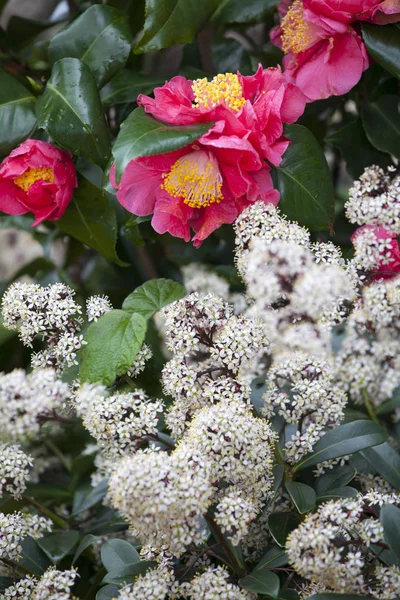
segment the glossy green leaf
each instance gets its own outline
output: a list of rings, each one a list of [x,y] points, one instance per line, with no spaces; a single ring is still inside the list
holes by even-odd
[[[277,169],[278,175],[278,184],[281,195],[279,207],[288,217],[313,230],[321,230],[328,229],[332,226],[334,211],[334,191],[330,171],[323,151],[313,134],[305,127],[298,125],[289,125],[284,133],[292,142],[284,154],[281,164]]]
[[[11,150],[31,135],[37,125],[35,107],[36,98],[18,81],[13,76],[1,69],[0,72],[0,156],[7,156]]]
[[[118,596],[119,592],[119,587],[115,585],[107,585],[103,587],[97,592],[96,599],[97,600],[112,600]]]
[[[284,547],[285,545],[286,539],[290,532],[300,524],[301,518],[296,513],[286,512],[276,512],[270,514],[268,518],[268,525],[271,535],[279,546]]]
[[[62,58],[69,57],[78,58],[89,67],[99,88],[101,87],[122,69],[125,64],[131,50],[132,36],[127,16],[113,7],[96,4],[86,10],[70,24],[55,35],[50,44],[49,51],[49,57],[51,64]]]
[[[85,485],[77,489],[74,495],[73,501],[72,512],[73,516],[79,514],[91,508],[103,499],[108,490],[108,481],[103,479],[97,486]]]
[[[255,569],[271,569],[278,568],[287,564],[288,562],[288,557],[286,553],[283,549],[278,546],[273,546],[267,550],[267,551],[260,560]]]
[[[298,592],[295,589],[291,588],[281,588],[279,592],[278,598],[280,599],[287,600],[299,600],[300,597]]]
[[[262,20],[266,15],[274,10],[277,4],[277,0],[246,0],[244,3],[243,0],[221,0],[217,9],[212,17],[212,22],[217,25],[228,23],[245,23]]]
[[[317,494],[319,495],[330,489],[334,489],[339,487],[346,486],[354,477],[356,473],[356,469],[348,465],[346,465],[339,467],[331,469],[333,470],[328,470],[325,474],[318,478],[316,484],[315,489]]]
[[[171,45],[185,43],[193,41],[196,35],[206,24],[218,5],[219,0],[177,0],[146,0],[145,5],[145,20],[143,33],[135,48],[135,52],[142,53],[167,47]]]
[[[111,539],[104,543],[101,548],[101,559],[103,564],[107,571],[114,571],[129,564],[140,562],[140,556],[133,546],[125,540],[117,539]]]
[[[186,293],[183,285],[168,279],[155,279],[145,283],[134,290],[124,301],[122,307],[126,311],[139,314],[146,319],[149,318],[165,306],[185,296]]]
[[[315,594],[308,597],[307,600],[369,600],[369,597],[358,595],[341,594],[327,593],[322,593],[320,594]]]
[[[124,69],[103,87],[100,92],[100,95],[103,105],[107,107],[124,103],[131,103],[136,102],[138,94],[148,94],[152,93],[155,87],[159,87],[165,83],[165,78],[144,75],[135,71]]]
[[[387,441],[385,443],[365,450],[361,452],[362,456],[369,462],[373,469],[386,479],[392,486],[398,490],[400,490],[400,455]]]
[[[384,538],[390,549],[397,559],[397,562],[400,566],[400,509],[390,504],[384,504],[381,509],[380,518],[384,532]]]
[[[126,265],[118,257],[115,250],[118,229],[114,204],[108,194],[91,183],[83,177],[78,177],[78,187],[75,191],[73,198],[63,216],[57,224],[62,231],[77,239],[84,244],[92,248],[110,260],[120,265]]]
[[[325,434],[316,444],[313,452],[305,457],[294,467],[293,471],[295,471],[313,466],[326,460],[336,458],[354,453],[369,447],[379,445],[386,441],[387,435],[383,428],[371,421],[367,420],[360,420],[347,423]]]
[[[400,406],[400,387],[398,387],[394,390],[393,397],[389,400],[385,402],[376,407],[375,411],[377,415],[387,414],[391,412]]]
[[[346,498],[353,498],[358,497],[359,491],[349,486],[342,486],[344,487],[331,488],[322,493],[317,496],[317,502],[325,502],[329,500],[335,499]]]
[[[97,322],[91,324],[87,330],[85,336],[86,344],[81,351],[80,372],[80,380],[92,383],[101,383],[108,386],[113,384],[117,376],[125,374],[132,364],[144,340],[146,331],[146,320],[139,314],[131,314],[122,310],[114,310],[102,316]]]
[[[374,59],[378,63],[398,78],[400,78],[400,26],[397,24],[389,24],[384,26],[378,25],[373,25],[369,23],[362,23],[363,40],[365,43],[369,53]]]
[[[280,581],[278,576],[270,571],[267,570],[255,569],[248,575],[240,579],[239,582],[240,587],[254,593],[263,594],[274,597],[278,596],[280,585]]]
[[[128,584],[134,582],[138,575],[143,574],[149,569],[156,566],[156,562],[144,561],[126,565],[115,570],[108,572],[104,578],[103,583],[124,584]]]
[[[2,592],[8,587],[13,585],[14,583],[14,579],[10,577],[6,577],[0,576],[0,591]]]
[[[294,481],[285,481],[285,487],[292,501],[301,515],[311,510],[315,506],[316,500],[316,496],[315,492],[313,488],[303,483]]]
[[[116,164],[116,177],[118,181],[129,162],[139,157],[167,153],[185,146],[193,142],[207,132],[213,123],[206,123],[182,126],[171,126],[158,121],[146,113],[143,108],[139,107],[132,112],[127,119],[123,122],[112,151]]]
[[[89,68],[77,58],[65,58],[57,61],[54,65],[43,96],[37,101],[36,108],[38,123],[58,144],[78,156],[84,156],[104,168],[106,166],[110,150],[110,140],[101,102],[94,78]]]
[[[390,95],[380,97],[376,102],[370,104],[363,108],[361,112],[363,125],[367,136],[372,145],[379,150],[400,158],[400,100],[398,96]]]
[[[84,536],[84,537],[81,541],[76,551],[72,561],[72,564],[76,564],[75,563],[83,552],[94,543],[99,539],[99,536],[95,536],[91,534],[88,534]]]
[[[26,537],[22,542],[22,550],[20,554],[21,557],[17,563],[32,573],[39,576],[43,574],[51,564],[50,561],[46,555],[38,546],[35,540],[30,537]]]
[[[389,157],[384,153],[376,149],[369,141],[364,130],[360,117],[357,117],[328,136],[325,141],[339,150],[346,165],[347,172],[354,179],[358,179],[366,167],[375,164],[382,167],[386,166],[391,162]],[[354,151],[355,146],[359,151]]]
[[[61,561],[64,557],[68,555],[76,545],[79,539],[79,533],[76,531],[69,531],[67,532],[62,532],[44,536],[46,537],[37,539],[37,544],[50,560],[51,560],[54,565]]]

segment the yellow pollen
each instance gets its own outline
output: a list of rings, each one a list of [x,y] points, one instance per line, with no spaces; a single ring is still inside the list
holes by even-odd
[[[210,82],[205,78],[194,80],[192,87],[195,96],[194,105],[197,108],[203,107],[210,109],[222,104],[233,111],[239,111],[245,103],[241,84],[237,75],[232,73],[218,74]]]
[[[39,180],[41,180],[52,183],[54,182],[54,174],[51,168],[30,168],[19,176],[14,179],[14,183],[26,192],[28,191],[32,184]]]
[[[214,203],[219,203],[224,198],[221,192],[222,184],[222,177],[220,173],[216,159],[207,152],[201,151],[195,151],[179,159],[172,167],[169,173],[164,175],[164,182],[161,187],[167,191],[170,196],[175,197],[181,197],[185,204],[193,208],[204,208]]]
[[[282,20],[281,24],[281,28],[283,32],[281,39],[282,45],[282,49],[285,53],[292,52],[295,54],[302,52],[309,48],[312,44],[315,38],[312,24],[308,23],[304,17],[304,9],[302,0],[295,0]]]

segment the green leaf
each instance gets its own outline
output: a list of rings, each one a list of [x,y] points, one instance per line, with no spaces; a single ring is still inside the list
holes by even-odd
[[[103,583],[124,584],[128,584],[134,582],[138,575],[143,574],[149,569],[156,566],[156,562],[144,561],[126,565],[115,570],[109,572],[103,579]]]
[[[180,126],[171,126],[158,121],[146,113],[143,108],[139,107],[133,111],[122,124],[112,151],[116,164],[116,178],[118,182],[122,174],[130,161],[139,157],[166,153],[183,147],[195,141],[210,129],[213,123],[208,123]]]
[[[122,69],[128,58],[131,48],[132,36],[127,16],[113,7],[97,4],[87,9],[69,25],[56,34],[51,41],[49,48],[49,57],[51,64],[62,58],[69,57],[78,58],[89,67],[99,88],[101,87]]]
[[[286,542],[286,539],[290,532],[294,530],[301,523],[301,518],[296,513],[286,512],[276,512],[270,514],[268,518],[268,525],[271,535],[279,546],[284,547]]]
[[[375,410],[376,415],[380,415],[389,413],[400,406],[400,387],[397,387],[395,390],[391,399],[379,405]]]
[[[369,447],[381,444],[387,440],[387,434],[380,426],[373,422],[368,420],[359,420],[353,422],[347,423],[326,433],[316,444],[313,452],[300,461],[292,470],[295,471],[310,467],[327,460],[354,453]]]
[[[316,496],[315,492],[313,488],[303,483],[294,481],[285,481],[285,487],[292,501],[301,515],[311,510],[315,506],[316,500]]]
[[[81,487],[75,492],[73,500],[72,515],[75,516],[92,507],[102,500],[106,493],[108,488],[108,480],[102,480],[97,486],[85,485]]]
[[[393,95],[381,96],[376,102],[370,104],[361,110],[361,114],[364,127],[367,136],[372,145],[379,150],[395,156],[399,159],[400,155],[400,101],[398,96]]]
[[[108,128],[105,119],[101,102],[94,78],[89,68],[77,58],[65,58],[57,61],[54,65],[43,96],[37,101],[36,109],[39,126],[44,129],[58,144],[78,156],[85,156],[103,168],[106,166],[110,150],[110,141]]]
[[[227,23],[245,23],[262,20],[266,15],[274,10],[278,2],[277,0],[246,0],[246,3],[241,0],[221,0],[217,9],[213,15],[211,20],[213,24],[220,25]]]
[[[392,486],[398,490],[400,490],[400,455],[387,441],[385,443],[365,450],[361,452],[362,456],[369,462],[373,469],[385,478]]]
[[[130,70],[124,69],[103,87],[100,92],[101,99],[104,106],[107,107],[124,103],[131,103],[136,102],[138,94],[148,94],[152,92],[155,87],[159,87],[165,83],[165,78],[149,76]]]
[[[139,314],[131,314],[122,310],[114,310],[104,315],[96,322],[91,324],[84,335],[87,343],[81,351],[80,374],[81,380],[91,383],[101,383],[108,386],[113,384],[117,376],[125,374],[132,364],[144,340],[146,331],[146,320]]]
[[[6,577],[0,576],[0,591],[5,591],[6,588],[13,585],[14,583],[14,579],[10,577]]]
[[[328,593],[323,593],[319,594],[315,594],[307,598],[307,600],[370,600],[370,598],[365,596],[357,595],[342,594]]]
[[[25,18],[21,16],[13,15],[10,19],[7,26],[7,41],[14,51],[20,51],[30,44],[36,37],[55,24],[49,21],[45,22]]]
[[[167,305],[185,296],[186,292],[182,284],[166,279],[154,279],[147,282],[135,289],[124,301],[122,306],[123,310],[133,313],[136,313],[147,319]]]
[[[119,259],[115,249],[117,238],[117,221],[115,207],[108,194],[80,175],[78,181],[78,187],[75,191],[73,198],[63,216],[57,223],[60,230],[77,239],[84,244],[92,248],[110,260],[122,266],[127,265]]]
[[[50,565],[50,561],[46,555],[38,546],[35,540],[30,537],[28,537],[23,540],[22,545],[21,557],[17,563],[35,575],[42,575]]]
[[[383,527],[385,540],[388,545],[390,550],[393,552],[397,559],[398,564],[400,565],[400,509],[390,504],[386,504],[381,507],[380,519]]]
[[[322,149],[313,134],[305,127],[298,125],[288,125],[285,134],[292,142],[284,154],[280,165],[277,169],[278,175],[278,184],[281,195],[279,207],[288,218],[297,221],[302,225],[314,230],[329,229],[332,225],[334,210],[334,191],[330,171]]]
[[[107,585],[103,587],[97,592],[96,599],[97,600],[112,600],[118,596],[120,587],[113,585]]]
[[[257,594],[265,594],[269,596],[276,597],[278,596],[280,585],[280,581],[278,576],[270,571],[266,570],[255,569],[253,572],[239,580],[239,585],[244,589]]]
[[[77,543],[79,538],[79,533],[76,531],[69,531],[48,535],[37,540],[37,544],[51,561],[55,564],[59,562],[70,553]]]
[[[36,99],[23,85],[7,72],[2,69],[0,71],[0,154],[2,157],[8,155],[10,151],[32,134],[37,124],[35,109],[35,103]]]
[[[366,167],[375,164],[379,166],[385,167],[391,162],[389,157],[384,153],[377,150],[369,141],[364,130],[360,117],[357,117],[333,133],[326,137],[325,141],[329,144],[339,149],[346,166],[347,171],[353,179],[358,179]],[[358,153],[354,151],[355,147],[359,149]]]
[[[285,600],[299,600],[300,597],[298,592],[295,590],[291,588],[284,588],[279,591],[279,595],[278,598]]]
[[[75,563],[83,552],[95,542],[99,539],[99,536],[95,536],[91,534],[86,534],[80,543],[76,551],[72,561],[72,564],[76,564]]]
[[[315,488],[317,495],[319,495],[330,489],[334,489],[338,487],[346,486],[354,477],[356,473],[356,469],[348,465],[343,465],[345,466],[335,468],[330,470],[320,477],[317,480]]]
[[[206,24],[218,5],[218,0],[176,0],[146,0],[145,5],[145,12],[146,16],[145,20],[143,33],[134,50],[138,53],[142,53],[161,49],[176,44],[181,44],[193,41],[196,35]]]
[[[72,494],[70,490],[63,486],[53,484],[41,483],[35,484],[28,484],[25,492],[27,496],[32,497],[36,499],[49,499],[53,501],[60,500],[66,501],[71,499]]]
[[[111,539],[103,544],[101,548],[101,559],[104,566],[108,572],[116,570],[127,565],[140,562],[140,556],[133,546],[125,540],[117,539]]]
[[[272,569],[280,567],[286,565],[288,562],[288,557],[285,551],[281,548],[277,546],[273,546],[267,550],[267,551],[260,560],[256,567],[256,570],[261,569]]]
[[[378,25],[373,25],[369,23],[362,23],[363,40],[370,55],[383,67],[398,78],[400,78],[400,62],[399,58],[400,36],[400,28],[398,24],[389,24],[384,26]]]
[[[332,488],[329,489],[317,496],[317,502],[323,502],[334,499],[347,498],[352,498],[357,497],[359,493],[356,489],[349,486],[342,486],[344,487]]]

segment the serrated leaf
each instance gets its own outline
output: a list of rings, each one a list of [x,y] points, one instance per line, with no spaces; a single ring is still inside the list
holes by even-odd
[[[193,41],[196,35],[206,24],[218,5],[218,0],[176,0],[146,0],[145,5],[145,22],[142,36],[135,47],[135,52],[140,53],[161,49],[176,44],[181,44]]]
[[[371,144],[380,151],[385,152],[398,158],[400,157],[400,101],[398,96],[393,95],[381,96],[377,101],[370,104],[363,108],[361,112],[362,120],[366,134]]]
[[[35,109],[36,98],[18,81],[11,75],[2,69],[0,71],[0,157],[8,155],[10,151],[32,134],[37,125]]]
[[[362,456],[367,460],[369,464],[395,488],[400,491],[400,455],[387,441],[385,443],[365,450],[361,452]]]
[[[271,535],[279,546],[284,547],[288,534],[300,524],[301,518],[296,513],[286,512],[276,512],[270,514],[268,518],[268,525]]]
[[[381,509],[380,518],[384,532],[384,538],[390,549],[397,559],[397,564],[400,565],[400,509],[390,504],[384,504]]]
[[[278,185],[281,195],[279,207],[288,218],[297,221],[303,226],[308,227],[313,230],[322,230],[331,228],[334,215],[334,191],[331,174],[323,151],[313,134],[305,127],[298,125],[289,125],[285,131],[285,135],[291,140],[291,144],[284,154],[281,164],[277,169],[278,177]]]
[[[292,470],[295,471],[310,467],[327,460],[354,453],[369,447],[381,444],[386,441],[387,435],[383,428],[371,421],[367,420],[360,420],[347,423],[325,434],[316,444],[313,452],[301,460]]]
[[[110,137],[96,83],[89,68],[77,58],[64,58],[54,64],[43,95],[36,103],[36,111],[39,125],[61,146],[78,156],[84,156],[103,168],[106,166],[110,150]]]
[[[52,65],[61,58],[70,57],[78,58],[89,67],[99,88],[101,87],[122,69],[125,64],[131,50],[132,36],[127,16],[113,7],[97,4],[88,8],[70,24],[55,35],[52,40],[49,47],[49,58]]]
[[[315,492],[313,488],[303,483],[294,481],[285,481],[285,487],[291,499],[295,505],[300,514],[303,514],[311,510],[315,506],[316,500],[316,496]]]
[[[205,123],[181,126],[173,126],[162,123],[146,113],[143,108],[139,107],[133,111],[123,123],[112,150],[116,165],[116,178],[118,182],[122,174],[130,161],[140,157],[167,153],[185,146],[195,141],[210,129],[213,123]]]
[[[369,23],[362,23],[363,40],[365,43],[369,53],[375,60],[378,63],[398,78],[400,78],[400,62],[399,58],[400,38],[400,28],[398,24],[389,24],[384,26],[380,25],[373,25]]]
[[[103,105],[107,107],[124,103],[131,103],[136,102],[138,94],[148,94],[152,92],[155,87],[159,87],[165,83],[165,78],[150,76],[130,70],[124,69],[103,87],[100,92],[100,95]]]
[[[149,281],[135,289],[124,301],[122,306],[123,310],[133,313],[136,313],[147,319],[157,312],[165,306],[185,296],[186,292],[184,286],[171,280],[159,278]]]
[[[125,540],[115,539],[111,539],[104,543],[101,548],[101,559],[104,566],[108,572],[113,571],[130,564],[140,562],[140,556],[134,547]]]
[[[92,323],[87,330],[85,336],[86,344],[81,351],[80,370],[80,380],[92,383],[101,383],[108,386],[113,384],[117,376],[125,374],[132,364],[144,340],[147,326],[146,321],[140,314],[131,314],[123,310],[114,310],[102,316],[96,323]]]
[[[280,581],[278,576],[270,571],[267,570],[255,569],[248,575],[240,579],[239,582],[240,587],[254,593],[263,594],[274,597],[278,596],[280,585]]]
[[[51,560],[53,564],[57,564],[59,562],[70,553],[77,543],[79,538],[79,533],[76,531],[68,531],[44,536],[43,538],[39,538],[36,543],[46,555]]]

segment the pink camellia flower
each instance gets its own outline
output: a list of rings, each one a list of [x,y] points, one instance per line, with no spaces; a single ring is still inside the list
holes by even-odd
[[[59,219],[65,211],[72,197],[74,189],[77,185],[76,170],[70,153],[59,149],[46,142],[32,139],[27,139],[4,159],[0,165],[0,211],[12,215],[20,215],[31,211],[35,217],[34,226],[46,220],[54,221]]]
[[[280,26],[271,29],[270,40],[285,52],[283,62],[286,75],[289,81],[298,85],[310,101],[326,98],[333,95],[341,95],[348,92],[360,79],[363,71],[369,66],[369,60],[365,46],[358,32],[351,24],[360,21],[369,21],[379,23],[399,21],[400,13],[400,0],[324,0],[295,0],[291,3],[286,0],[282,0],[278,9],[281,20]]]
[[[364,225],[356,230],[352,236],[351,239],[356,251],[356,256],[363,267],[371,273],[373,280],[392,279],[400,274],[400,250],[396,234],[388,232],[385,228],[371,225]]]
[[[257,200],[278,204],[279,192],[273,188],[268,162],[278,166],[289,142],[283,135],[283,123],[294,123],[304,110],[306,98],[298,88],[287,82],[280,69],[264,69],[260,66],[255,75],[246,77],[230,73],[216,76],[212,81],[201,79],[193,82],[179,76],[154,91],[154,99],[140,95],[137,102],[154,117],[169,124],[183,125],[213,121],[211,128],[193,144],[171,153],[137,159],[129,163],[117,186],[114,167],[111,173],[111,184],[118,189],[117,199],[128,211],[141,216],[153,214],[152,226],[159,233],[166,232],[189,241],[191,228],[196,232],[192,242],[197,246],[216,229],[225,223],[232,223],[244,208]]]

